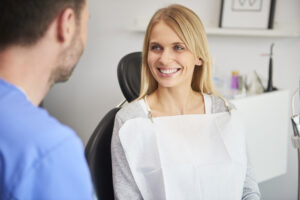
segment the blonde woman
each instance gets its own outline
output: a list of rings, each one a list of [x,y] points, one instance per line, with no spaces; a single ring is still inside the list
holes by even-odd
[[[238,119],[237,114],[214,90],[211,74],[211,62],[204,28],[198,16],[192,10],[180,5],[171,5],[157,11],[152,18],[147,29],[144,42],[142,61],[141,88],[139,98],[121,109],[116,116],[111,146],[112,156],[113,180],[115,199],[126,200],[140,199],[151,200],[194,200],[198,199],[209,200],[253,200],[260,199],[260,194],[248,161],[242,126]]]

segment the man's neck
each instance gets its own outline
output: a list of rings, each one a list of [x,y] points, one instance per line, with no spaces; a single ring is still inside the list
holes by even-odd
[[[29,100],[35,105],[39,105],[42,100],[45,96],[49,89],[52,83],[49,82],[49,76],[50,72],[49,67],[44,65],[49,65],[50,61],[49,60],[43,51],[43,49],[37,48],[33,48],[14,46],[6,49],[0,53],[0,77],[4,80],[14,85],[22,90],[26,95]]]

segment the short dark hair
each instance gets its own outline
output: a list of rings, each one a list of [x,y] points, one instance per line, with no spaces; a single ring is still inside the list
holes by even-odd
[[[63,10],[67,8],[71,8],[74,10],[76,18],[79,19],[82,8],[86,0],[0,0],[0,50],[1,50],[11,45],[29,45],[33,44],[43,37],[50,24],[59,13]]]

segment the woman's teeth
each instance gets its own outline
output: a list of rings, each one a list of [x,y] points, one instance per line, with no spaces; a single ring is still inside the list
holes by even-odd
[[[159,71],[164,74],[171,74],[176,72],[180,69],[175,68],[171,69],[160,69],[159,67]]]

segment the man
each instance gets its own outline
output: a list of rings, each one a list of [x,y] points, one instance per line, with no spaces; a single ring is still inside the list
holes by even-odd
[[[60,123],[43,109],[38,107],[51,86],[57,82],[65,81],[69,78],[85,47],[87,34],[87,23],[89,16],[86,0],[0,0],[0,7],[0,199],[36,199],[40,200],[55,199],[93,199],[93,189],[87,164],[84,155],[83,146],[80,140],[72,130]]]

